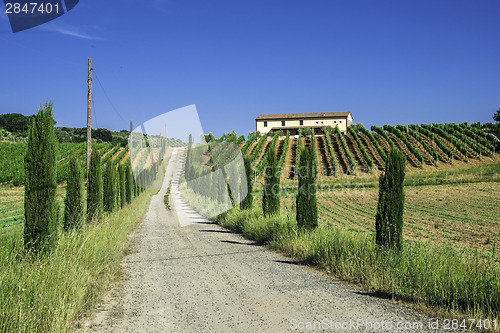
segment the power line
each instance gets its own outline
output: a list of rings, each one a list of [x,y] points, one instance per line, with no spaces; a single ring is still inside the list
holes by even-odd
[[[125,120],[118,111],[112,102],[102,84],[98,76],[96,70],[95,72],[95,68],[94,71],[93,71],[98,82],[106,97],[116,114],[124,121],[126,121]]]
[[[86,67],[74,62],[59,58],[30,48],[25,46],[0,37],[0,41],[1,40],[8,43],[25,50],[45,57],[60,62],[76,66],[80,68],[86,68]],[[117,109],[111,100],[98,76],[94,68],[92,73],[94,73],[98,83],[102,90],[106,98],[110,104],[115,113],[124,121],[126,121]],[[95,108],[94,102],[94,98],[92,98],[92,103]]]
[[[92,107],[94,116],[95,126],[96,130],[98,127],[96,113],[95,105],[93,95],[92,98]]]

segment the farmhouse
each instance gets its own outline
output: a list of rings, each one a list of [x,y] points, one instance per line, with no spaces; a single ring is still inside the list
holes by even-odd
[[[352,124],[353,120],[351,112],[319,112],[317,113],[307,113],[285,114],[271,114],[259,115],[256,119],[256,130],[262,133],[267,133],[272,130],[273,131],[282,130],[284,131],[289,130],[291,135],[297,135],[300,128],[313,128],[316,134],[322,134],[321,129],[324,127],[329,126],[333,127],[338,126],[341,132],[345,134],[348,126]]]

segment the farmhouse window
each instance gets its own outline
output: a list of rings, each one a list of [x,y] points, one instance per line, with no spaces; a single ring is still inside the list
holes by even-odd
[[[300,126],[303,126],[303,120],[300,120]]]
[[[264,121],[264,127],[267,127],[267,121]]]
[[[281,122],[282,126],[285,126],[285,121],[283,121]]]

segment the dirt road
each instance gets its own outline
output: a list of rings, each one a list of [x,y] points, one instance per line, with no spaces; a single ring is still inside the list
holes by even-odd
[[[149,208],[141,224],[132,236],[134,252],[126,257],[122,264],[127,276],[121,287],[108,295],[94,317],[83,326],[86,331],[110,332],[275,332],[298,331],[384,332],[391,331],[418,332],[427,331],[427,320],[387,301],[365,295],[319,275],[312,270],[296,264],[204,219],[188,209],[174,196],[171,201],[175,210],[167,210],[162,200],[169,185],[173,196],[176,191],[176,183],[183,156],[183,150],[175,149],[168,167],[162,189],[152,200]],[[397,330],[397,324],[410,325],[415,329]],[[423,328],[414,323],[423,322]]]

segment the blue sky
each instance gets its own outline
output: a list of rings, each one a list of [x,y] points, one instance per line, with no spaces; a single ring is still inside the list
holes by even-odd
[[[334,111],[351,111],[355,122],[371,125],[443,122],[489,122],[500,105],[500,1],[496,0],[340,1],[251,0],[205,1],[177,0],[81,0],[78,6],[62,17],[36,28],[12,34],[3,6],[0,16],[0,46],[2,65],[0,85],[0,113],[15,112],[32,115],[41,103],[53,98],[57,126],[86,127],[86,97],[87,58],[92,57],[97,75],[116,109],[111,106],[94,76],[95,125],[115,130],[128,129],[130,119],[139,124],[168,111],[192,104],[196,105],[205,132],[211,131],[216,135],[233,130],[242,135],[255,130],[255,119],[259,114]]]

